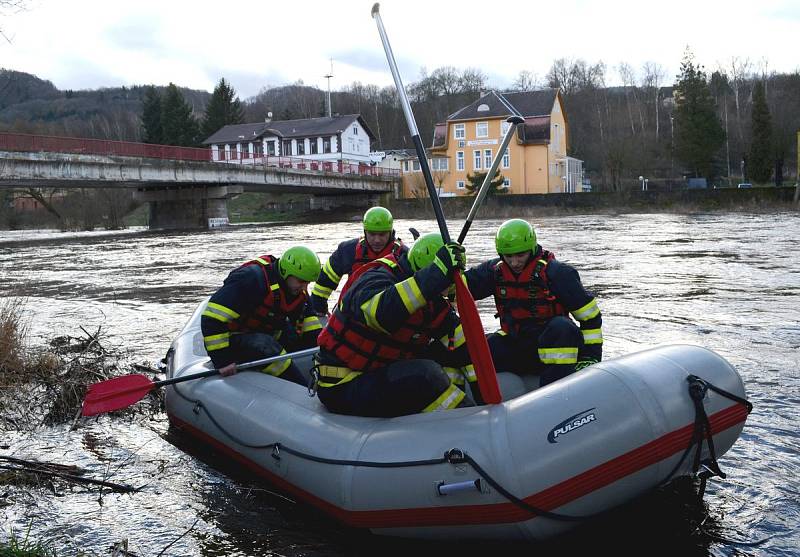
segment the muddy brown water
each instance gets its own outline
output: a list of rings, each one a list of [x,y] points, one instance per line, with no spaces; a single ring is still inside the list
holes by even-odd
[[[68,424],[31,431],[3,431],[0,454],[80,466],[88,476],[139,487],[135,493],[123,494],[55,481],[33,486],[0,485],[0,540],[29,530],[31,538],[52,542],[63,554],[108,555],[112,546],[127,540],[127,551],[136,555],[357,555],[450,552],[473,555],[581,552],[693,555],[796,555],[800,554],[798,423],[800,419],[800,217],[797,213],[761,214],[714,214],[684,215],[600,215],[539,218],[535,224],[540,242],[579,269],[583,282],[597,293],[603,313],[606,359],[665,343],[692,343],[715,350],[739,369],[755,408],[738,443],[720,461],[729,479],[709,483],[704,504],[697,504],[690,490],[681,485],[650,495],[545,545],[449,544],[397,541],[342,529],[308,507],[292,502],[221,457],[168,430],[165,414],[84,419],[71,431]],[[230,269],[249,258],[303,242],[326,257],[342,240],[358,235],[358,225],[351,222],[317,225],[267,225],[208,232],[162,234],[130,229],[123,234],[34,232],[0,232],[0,296],[23,296],[33,343],[102,326],[105,342],[127,352],[131,361],[155,364],[199,301],[217,288]],[[488,220],[475,222],[466,241],[470,264],[493,256],[493,233],[500,221]],[[409,238],[408,227],[434,232],[434,221],[397,221],[399,236]],[[478,303],[487,332],[497,327],[491,300]]]

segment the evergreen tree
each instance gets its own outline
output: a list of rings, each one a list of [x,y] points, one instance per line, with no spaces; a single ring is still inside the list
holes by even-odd
[[[772,175],[772,152],[772,127],[770,114],[766,100],[763,82],[759,81],[755,85],[753,92],[753,101],[751,119],[751,142],[748,160],[748,170],[751,179],[756,182],[767,182]]]
[[[143,102],[142,125],[142,137],[144,143],[161,144],[163,139],[163,135],[161,123],[161,97],[154,86],[147,86]]]
[[[198,124],[192,114],[192,109],[178,89],[174,84],[170,83],[166,90],[162,103],[161,110],[162,142],[166,145],[187,146],[192,147],[197,146],[200,132]]]
[[[473,174],[467,174],[467,178],[468,182],[464,185],[468,191],[468,195],[477,195],[479,192],[487,173],[483,172],[477,172]],[[489,184],[488,195],[495,194],[505,194],[508,190],[503,185],[505,181],[505,177],[501,174],[498,174]]]
[[[243,111],[241,103],[236,95],[236,91],[222,78],[214,90],[212,96],[206,109],[202,124],[202,134],[203,138],[207,138],[224,126],[231,124],[238,124],[243,123],[244,119]]]
[[[675,156],[686,165],[687,169],[696,177],[713,178],[713,162],[715,156],[725,142],[725,132],[717,116],[714,99],[701,66],[695,67],[692,54],[687,50],[681,65],[681,70],[676,87],[675,132],[674,142]]]

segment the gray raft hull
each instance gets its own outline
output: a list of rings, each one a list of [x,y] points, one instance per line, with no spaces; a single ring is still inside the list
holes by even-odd
[[[687,377],[692,374],[743,399],[745,390],[737,371],[717,354],[696,346],[677,345],[660,347],[603,362],[546,387],[525,393],[525,384],[515,376],[500,374],[505,403],[495,405],[385,419],[336,415],[329,412],[302,387],[259,372],[242,372],[228,378],[214,377],[172,385],[167,389],[166,404],[171,423],[226,453],[297,498],[313,505],[346,524],[393,536],[450,539],[545,539],[579,523],[537,516],[502,495],[468,463],[443,462],[419,466],[379,467],[314,461],[291,451],[330,460],[378,463],[437,460],[452,448],[465,452],[501,487],[536,508],[571,516],[592,515],[624,503],[656,487],[668,477],[691,442],[696,412],[688,393]],[[709,390],[702,402],[711,424],[717,456],[723,455],[740,436],[747,414],[745,406]],[[170,378],[198,372],[212,368],[203,347],[198,310],[173,344],[169,364]],[[691,475],[694,451],[682,462],[673,476]],[[254,447],[279,443],[288,450]]]

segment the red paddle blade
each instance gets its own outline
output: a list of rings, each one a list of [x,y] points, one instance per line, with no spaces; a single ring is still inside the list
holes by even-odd
[[[139,401],[153,388],[154,384],[148,377],[140,374],[134,374],[115,378],[94,384],[89,387],[82,406],[82,416],[90,416],[125,408]]]
[[[457,306],[466,340],[469,354],[475,369],[482,398],[487,404],[497,404],[501,402],[502,398],[497,380],[496,372],[480,318],[475,302],[467,286],[462,279],[461,273],[457,273],[455,279]]]

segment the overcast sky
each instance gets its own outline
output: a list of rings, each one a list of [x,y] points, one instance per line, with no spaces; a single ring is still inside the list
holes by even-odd
[[[356,81],[384,86],[392,83],[375,23],[370,16],[372,1],[330,0],[228,2],[197,0],[27,0],[25,11],[0,14],[0,27],[7,40],[0,38],[0,67],[31,73],[53,82],[59,89],[90,89],[138,84],[177,85],[210,91],[222,76],[229,80],[243,100],[257,94],[262,87],[302,82],[325,89],[333,58],[331,88],[335,91]],[[665,69],[665,84],[672,83],[687,44],[708,72],[730,65],[732,57],[749,60],[755,69],[790,73],[800,69],[800,0],[672,0],[652,3],[645,0],[561,0],[548,2],[525,0],[386,0],[380,4],[382,17],[405,83],[416,81],[424,67],[429,72],[445,65],[482,70],[493,87],[508,87],[524,69],[543,79],[555,58],[582,59],[589,63],[604,62],[608,68],[607,81],[611,85],[620,83],[615,68],[623,61],[639,72],[644,62],[654,62]]]

